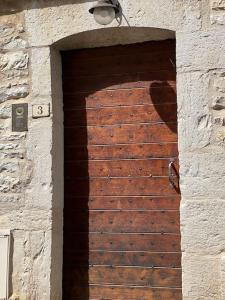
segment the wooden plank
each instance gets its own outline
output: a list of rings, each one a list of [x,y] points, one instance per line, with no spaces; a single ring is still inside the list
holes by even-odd
[[[66,178],[85,177],[91,178],[92,177],[124,177],[161,176],[168,176],[168,167],[171,160],[163,159],[151,159],[147,160],[122,160],[100,161],[71,161],[65,164],[65,170]],[[178,162],[177,164],[176,168],[178,168]]]
[[[106,197],[104,196],[94,197],[88,198],[90,197],[81,197],[76,194],[70,194],[68,193],[66,197],[65,206],[68,207],[73,207],[73,209],[79,209],[102,210],[175,210],[179,211],[180,203],[180,196],[175,196],[149,197],[147,196],[143,197],[139,196],[127,197],[118,197],[120,196],[114,197],[110,196]]]
[[[64,81],[71,76],[76,78],[78,76],[91,76],[89,75],[97,76],[100,74],[108,74],[108,69],[110,68],[111,75],[116,74],[136,73],[141,72],[165,70],[170,70],[175,73],[176,71],[174,65],[175,58],[173,61],[170,54],[166,55],[162,53],[155,53],[151,55],[144,53],[140,56],[134,56],[130,55],[124,56],[112,56],[107,59],[107,63],[100,58],[91,59],[92,67],[90,69],[90,60],[81,61],[79,60],[73,60],[65,64],[65,68],[68,68],[68,72],[65,74],[64,72]]]
[[[109,160],[114,158],[121,159],[138,159],[161,158],[167,158],[176,157],[178,154],[177,143],[166,143],[162,144],[158,143],[144,144],[139,144],[117,145],[107,145],[99,146],[91,145],[85,146],[67,145],[73,143],[69,140],[66,141],[65,156],[65,161],[85,160],[83,159],[98,160],[105,159]]]
[[[160,105],[159,104],[172,103],[176,104],[176,87],[174,81],[172,85],[168,85],[165,82],[158,87],[154,86],[149,88],[129,89],[104,90],[96,91],[90,94],[88,93],[78,93],[77,90],[73,90],[71,96],[64,94],[64,107],[66,111],[71,110],[78,108],[91,108],[125,106],[147,105],[154,104]],[[67,118],[67,114],[65,114],[65,118]]]
[[[68,78],[64,81],[63,86],[64,90],[66,91],[65,95],[70,94],[75,92],[73,91],[80,92],[91,92],[99,90],[112,90],[116,89],[144,88],[148,88],[155,87],[155,84],[161,85],[162,84],[168,86],[173,85],[176,78],[176,73],[169,70],[164,70],[166,71],[140,73],[128,74],[101,75],[90,77],[86,77]],[[76,87],[76,89],[73,88]]]
[[[113,178],[85,179],[81,179],[65,180],[65,189],[69,191],[72,194],[78,194],[78,192],[80,196],[142,196],[150,196],[173,195],[177,195],[177,191],[169,184],[168,178],[160,177],[153,177],[145,178]]]
[[[180,236],[172,234],[130,234],[90,233],[74,233],[69,231],[65,231],[65,240],[66,244],[65,251],[68,253],[72,253],[75,251],[84,251],[86,254],[89,250],[114,251],[137,251],[144,252],[142,251],[161,252],[180,252]]]
[[[94,265],[115,266],[128,266],[151,267],[160,267],[181,268],[181,253],[161,253],[139,252],[116,252],[94,251],[90,251],[87,260],[87,254],[85,251],[79,252],[73,251],[75,252],[69,253],[66,251],[67,255],[65,256],[64,263],[66,265],[81,266],[85,266],[88,262],[90,266]]]
[[[182,294],[181,289],[165,289],[167,288],[161,289],[157,289],[145,287],[146,288],[137,288],[139,287],[134,288],[130,287],[131,288],[125,287],[111,287],[95,286],[91,286],[89,292],[90,299],[101,300],[99,299],[116,300],[135,300],[139,299],[144,300],[182,300]]]
[[[91,64],[100,68],[104,68],[104,73],[108,73],[110,68],[110,72],[115,67],[125,66],[123,67],[135,66],[139,71],[142,67],[142,63],[146,62],[145,65],[150,65],[154,69],[158,64],[159,68],[162,63],[165,68],[168,65],[169,67],[173,67],[173,63],[168,64],[167,59],[168,60],[173,60],[175,57],[175,53],[171,53],[171,49],[166,51],[165,50],[153,51],[149,56],[149,52],[144,49],[139,49],[139,55],[134,54],[132,51],[127,50],[126,52],[120,53],[117,52],[112,55],[106,54],[100,57],[96,50],[97,55],[93,55],[92,51],[90,51],[90,56],[86,55],[86,59],[78,59],[81,53],[77,52],[71,53],[67,52],[67,56],[63,56],[63,63],[66,69],[67,69],[67,73],[73,72],[81,72],[85,69],[90,68],[90,64]]]
[[[176,40],[170,38],[169,40],[138,43],[126,45],[119,45],[107,47],[101,47],[91,48],[72,50],[62,51],[63,67],[66,62],[71,62],[71,60],[80,60],[85,61],[89,60],[89,63],[97,58],[101,58],[103,60],[108,60],[110,57],[118,55],[125,55],[125,58],[128,54],[135,55],[143,53],[147,53],[150,55],[154,53],[162,53],[164,54],[169,53],[171,57],[175,57]]]
[[[91,232],[126,233],[149,233],[153,232],[164,233],[179,233],[179,214],[175,211],[141,211],[137,212],[133,211],[92,211],[87,214],[87,212],[80,211],[74,210],[76,211],[71,210],[71,211],[67,213],[67,217],[64,221],[64,225],[65,229],[70,228],[70,231],[82,232],[86,232],[88,228]]]
[[[144,300],[181,300],[182,298],[182,294],[180,289],[152,289],[147,287],[143,288],[121,287],[91,286],[89,291],[90,293],[90,299],[94,299],[121,300],[135,300],[139,299]]]
[[[140,286],[159,287],[168,287],[181,288],[181,269],[163,268],[150,268],[128,267],[103,267],[93,266],[88,269],[80,267],[77,267],[73,269],[69,268],[70,272],[65,272],[65,280],[72,278],[77,285],[81,285],[87,283],[86,278],[87,270],[88,272],[89,280],[89,284],[104,284]]]
[[[122,119],[124,124],[150,123],[159,122],[176,122],[177,116],[177,108],[176,104],[166,104],[164,105],[149,105],[130,107],[131,106],[123,107],[111,108],[107,108],[87,109],[86,112],[82,110],[70,110],[66,112],[67,116],[65,120],[65,126],[70,127],[80,125],[84,125],[88,124],[89,126],[98,125],[108,125],[121,124]]]
[[[151,124],[129,125],[118,125],[102,127],[100,126],[87,127],[89,128],[83,127],[65,128],[65,140],[67,145],[86,145],[87,143],[91,145],[101,145],[124,144],[144,143],[165,142],[177,142],[177,124],[160,124]]]
[[[175,289],[165,288],[133,287],[113,286],[91,285],[88,287],[74,285],[69,287],[71,291],[66,294],[67,298],[65,299],[78,300],[82,299],[85,300],[127,300],[182,300],[182,292],[180,288]]]

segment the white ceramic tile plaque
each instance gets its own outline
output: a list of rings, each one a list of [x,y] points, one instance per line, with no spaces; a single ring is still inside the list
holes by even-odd
[[[37,105],[33,105],[32,108],[32,117],[34,118],[49,117],[50,115],[50,105],[48,104],[39,104]]]
[[[8,298],[8,290],[9,272],[9,261],[10,241],[10,231],[8,230],[2,230],[4,231],[0,231],[0,300],[7,300]]]

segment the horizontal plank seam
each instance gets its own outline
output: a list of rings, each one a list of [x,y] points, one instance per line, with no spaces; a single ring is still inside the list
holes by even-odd
[[[127,88],[123,87],[119,87],[116,89],[109,89],[106,91],[112,91],[112,92],[117,91],[121,91],[138,90],[145,90],[149,91],[149,88],[145,87],[131,87]],[[150,88],[153,89],[162,89],[162,87],[168,89],[166,88],[170,89],[172,87],[176,88],[176,81],[174,80],[170,80],[170,84],[168,85],[165,84],[165,85],[158,87],[154,86]],[[77,94],[82,94],[87,92],[84,91],[76,91],[74,92],[75,96]],[[101,93],[105,93],[106,90],[100,90],[96,91],[95,89],[95,92]],[[68,92],[64,91],[64,95],[67,95],[67,93]],[[174,82],[172,85],[171,82]]]
[[[128,268],[131,269],[138,269],[155,270],[174,270],[181,271],[181,267],[162,266],[149,266],[127,265],[121,265],[113,264],[113,266],[109,264],[96,264],[82,265],[78,265],[76,264],[77,267],[81,266],[80,267],[80,269],[86,269],[86,267],[95,268],[99,268],[116,269]],[[63,264],[66,266],[70,265],[72,264]],[[74,265],[73,263],[72,265]]]
[[[157,289],[172,290],[176,289],[174,290],[181,290],[181,287],[154,287],[156,286],[152,287],[148,286],[135,285],[133,286],[132,287],[144,289],[150,289],[148,290]],[[107,284],[103,283],[99,284],[95,283],[89,283],[89,286],[92,287],[96,286],[96,287],[100,286],[109,287],[125,287],[129,288],[132,286],[128,285],[123,284],[125,285],[113,284]]]
[[[65,108],[65,105],[64,107],[64,111],[66,112],[81,111],[98,110],[114,108],[119,108],[117,109],[124,108],[131,108],[135,107],[136,108],[140,108],[148,106],[152,107],[159,106],[163,106],[163,107],[167,105],[172,105],[176,106],[177,104],[176,100],[175,102],[171,102],[157,103],[150,103],[142,104],[124,105],[120,105],[120,104],[112,106],[104,106],[100,105],[95,107],[78,107],[70,109],[71,108]],[[94,99],[93,101],[95,101]]]
[[[173,251],[159,251],[135,250],[104,250],[100,249],[100,250],[93,249],[89,249],[89,252],[93,252],[108,253],[134,253],[138,254],[142,253],[149,254],[160,254],[158,255],[165,254],[175,254],[179,255],[183,252]],[[82,250],[78,250],[78,249],[71,252],[73,253],[84,253],[80,251]],[[70,252],[69,250],[68,252]]]
[[[99,147],[103,146],[105,147],[109,147],[114,146],[112,147],[119,146],[124,146],[137,145],[135,146],[150,145],[148,146],[153,145],[161,146],[168,145],[175,145],[179,143],[177,142],[170,142],[172,141],[166,142],[167,141],[163,142],[163,141],[161,142],[141,142],[132,144],[128,143],[104,144],[88,145],[87,144],[83,145],[66,145],[66,147],[73,147],[75,148],[83,146],[88,147]]]
[[[164,289],[173,290],[175,289],[179,290],[182,288],[179,286],[152,286],[146,283],[146,285],[142,285],[128,284],[129,283],[118,285],[120,284],[112,284],[104,282],[103,282],[100,284],[92,282],[92,283],[87,284],[91,287],[92,286],[96,286],[113,287],[119,287],[136,288],[138,287],[143,288],[148,288],[146,287],[153,289]],[[86,285],[85,286],[86,288]]]
[[[138,87],[118,88],[110,88],[105,87],[104,90],[97,90],[93,88],[94,89],[88,90],[82,90],[71,93],[67,92],[64,92],[64,94],[63,98],[65,98],[67,96],[73,96],[79,94],[91,94],[95,93],[99,91],[106,91],[111,92],[116,91],[136,89],[149,89],[149,88],[153,89],[151,86],[146,88],[145,86],[143,87]],[[175,82],[174,80],[169,80],[168,85],[158,87],[154,87],[154,89],[160,89],[167,87],[170,88],[176,88],[176,84],[171,84],[172,81]],[[150,82],[154,83],[152,82],[160,82],[163,80],[155,80]],[[125,82],[124,84],[126,84]]]
[[[176,121],[166,122],[138,122],[137,120],[137,123],[124,123],[108,124],[110,125],[106,124],[102,125],[103,124],[95,125],[79,125],[67,126],[63,127],[66,129],[79,128],[89,128],[93,127],[95,128],[97,127],[102,128],[126,126],[135,126],[140,125],[139,127],[141,127],[141,125],[159,125],[165,124],[165,125],[169,124],[172,125],[176,125],[177,123]]]
[[[179,212],[179,209],[82,209],[76,208],[78,209],[72,209],[72,211],[81,212],[163,212],[161,213],[168,212]]]

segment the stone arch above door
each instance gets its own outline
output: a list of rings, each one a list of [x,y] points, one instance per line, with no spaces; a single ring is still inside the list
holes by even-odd
[[[25,15],[27,29],[30,45],[35,46],[49,46],[65,38],[79,33],[102,28],[94,20],[92,15],[88,11],[93,4],[94,0],[81,0],[77,1],[67,0],[59,1],[34,1],[27,5],[27,9]],[[131,1],[121,0],[120,2],[124,16],[120,25],[116,20],[107,28],[129,27],[136,27],[157,28],[179,32],[193,32],[201,29],[203,15],[202,17],[201,13],[202,7],[200,2],[196,0],[192,1],[172,0],[156,0],[148,1],[144,0],[136,1]]]
[[[55,48],[61,50],[79,49],[84,48],[103,47],[115,45],[121,45],[137,43],[148,41],[156,41],[176,38],[175,32],[170,30],[156,28],[146,27],[127,27],[123,26],[121,27],[117,27],[101,28],[78,33],[74,35],[64,38],[56,42],[53,46]]]

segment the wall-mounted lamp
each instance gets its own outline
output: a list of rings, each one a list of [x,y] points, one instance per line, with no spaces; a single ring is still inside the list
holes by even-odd
[[[120,6],[118,1],[116,0],[99,0],[97,4],[90,9],[89,12],[94,15],[94,18],[97,23],[101,25],[107,25],[109,24],[115,19],[116,15],[117,14],[118,14],[120,10]]]

